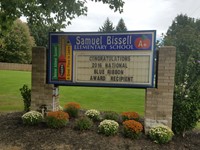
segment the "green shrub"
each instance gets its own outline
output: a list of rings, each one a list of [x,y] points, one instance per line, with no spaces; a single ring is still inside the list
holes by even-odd
[[[87,110],[85,113],[85,115],[94,121],[99,121],[100,119],[100,112],[99,111],[94,109],[89,109],[91,110]]]
[[[123,134],[124,136],[132,139],[136,139],[139,138],[142,133],[143,129],[143,127],[141,123],[134,120],[127,120],[123,122]]]
[[[172,129],[175,134],[184,134],[185,131],[192,130],[196,126],[198,121],[200,118],[200,104],[199,99],[200,101],[200,95],[198,89],[191,89],[189,94],[187,96],[183,96],[177,91],[176,91],[174,96],[173,111],[172,125]],[[198,86],[200,87],[199,84]]]
[[[149,131],[149,135],[150,139],[152,139],[154,142],[162,144],[169,142],[172,138],[173,136],[174,135],[172,130],[166,126],[162,125],[157,125],[159,126],[156,126],[150,129]]]
[[[30,111],[26,113],[22,116],[23,123],[27,125],[36,125],[41,122],[42,122],[43,118],[43,116],[40,112],[34,111]]]
[[[69,116],[68,113],[61,111],[56,111],[52,112],[48,112],[46,118],[46,122],[49,127],[54,128],[60,128],[66,126],[69,120]]]
[[[200,43],[199,45],[200,40],[199,35],[200,31],[197,27],[199,27],[199,22],[190,17],[181,14],[176,17],[172,24],[169,28],[166,35],[163,39],[162,43],[166,46],[172,45],[176,47],[176,64],[175,77],[174,96],[173,103],[174,101],[173,108],[172,129],[175,134],[184,134],[184,132],[191,130],[195,127],[197,122],[200,118],[200,62],[199,64],[200,56]]]
[[[113,135],[117,134],[119,126],[119,125],[116,121],[112,120],[103,120],[98,127],[99,134],[100,133],[101,133],[107,136]]]
[[[79,104],[75,102],[71,102],[67,103],[64,107],[64,111],[68,113],[70,118],[77,118],[78,116],[79,111],[80,107],[80,104]]]
[[[104,119],[113,120],[118,121],[119,119],[119,117],[118,113],[111,111],[106,111],[105,113],[104,111],[103,118]]]
[[[89,130],[93,125],[93,123],[91,119],[85,116],[83,117],[82,117],[77,120],[76,119],[75,125],[75,129],[83,131],[81,130]]]
[[[24,111],[26,112],[30,111],[31,101],[31,89],[29,89],[27,85],[24,84],[22,88],[20,88],[20,91],[23,99],[24,105]]]

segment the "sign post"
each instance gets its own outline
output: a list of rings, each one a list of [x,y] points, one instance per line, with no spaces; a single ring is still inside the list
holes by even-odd
[[[92,86],[117,87],[140,87],[145,88],[154,87],[154,63],[155,43],[156,31],[136,31],[121,33],[110,33],[90,32],[78,33],[80,32],[72,33],[57,33],[57,32],[49,34],[49,38],[48,67],[48,83],[58,85],[69,85]]]

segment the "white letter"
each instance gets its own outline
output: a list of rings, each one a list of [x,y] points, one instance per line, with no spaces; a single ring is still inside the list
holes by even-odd
[[[76,39],[76,44],[79,45],[80,43],[80,36],[77,36]]]
[[[107,44],[110,45],[111,43],[111,36],[107,36]]]

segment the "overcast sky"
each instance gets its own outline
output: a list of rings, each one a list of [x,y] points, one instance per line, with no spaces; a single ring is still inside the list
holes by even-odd
[[[157,37],[159,37],[162,33],[166,33],[167,29],[172,23],[175,17],[179,14],[186,14],[190,17],[196,18],[200,19],[200,0],[124,0],[125,2],[124,9],[124,13],[120,14],[109,9],[109,6],[101,3],[97,3],[89,1],[87,4],[88,8],[88,12],[87,16],[83,16],[76,18],[72,20],[72,24],[65,29],[66,32],[79,32],[92,31],[96,32],[104,23],[107,17],[112,21],[115,27],[120,19],[123,18],[126,26],[127,26],[128,30],[157,30]]]

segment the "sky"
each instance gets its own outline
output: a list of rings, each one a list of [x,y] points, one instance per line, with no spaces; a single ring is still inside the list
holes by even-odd
[[[124,11],[123,13],[115,12],[110,9],[108,5],[97,2],[92,2],[88,0],[87,4],[88,10],[87,16],[83,16],[76,18],[70,23],[73,23],[65,28],[64,31],[69,32],[97,32],[104,23],[107,17],[108,17],[115,27],[121,18],[124,20],[126,26],[129,31],[142,30],[157,30],[157,37],[160,37],[162,33],[166,33],[169,27],[172,23],[176,16],[180,14],[186,14],[190,17],[197,18],[195,19],[200,19],[200,0],[125,0]]]

